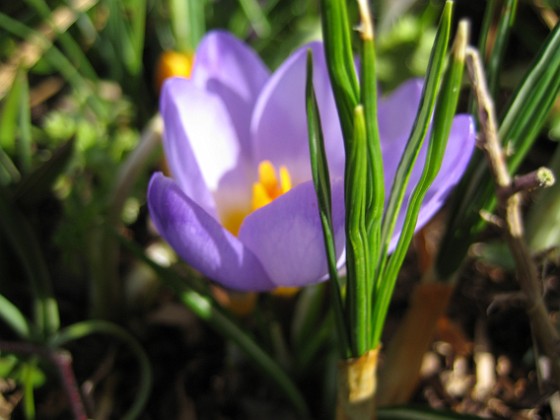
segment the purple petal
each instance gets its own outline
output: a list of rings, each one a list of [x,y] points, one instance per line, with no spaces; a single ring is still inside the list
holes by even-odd
[[[203,38],[197,50],[191,79],[200,87],[219,96],[222,100],[231,117],[232,123],[242,147],[243,153],[247,156],[251,154],[250,133],[250,120],[253,109],[258,96],[269,77],[269,71],[254,51],[235,37],[224,31],[211,31]]]
[[[192,81],[182,78],[172,78],[165,82],[162,92],[160,107],[165,126],[164,135],[165,154],[173,176],[181,187],[183,192],[209,213],[216,216],[216,204],[212,195],[223,187],[238,194],[237,201],[248,202],[250,191],[244,188],[247,183],[247,167],[233,126],[232,119],[219,96],[200,89]]]
[[[311,179],[307,135],[307,121],[305,107],[305,91],[307,50],[312,49],[314,62],[314,83],[322,121],[327,153],[331,170],[334,175],[342,175],[344,166],[344,156],[342,136],[328,76],[322,44],[313,43],[301,48],[285,61],[270,79],[258,100],[251,124],[256,161],[269,160],[276,166],[285,165],[289,170],[296,184]]]
[[[239,238],[247,247],[251,249],[262,263],[271,280],[278,286],[302,286],[320,281],[327,273],[327,262],[323,236],[315,192],[312,182],[307,182],[294,188],[268,205],[247,216],[240,230]],[[336,246],[338,253],[337,258],[341,256],[344,246],[344,213],[343,182],[340,178],[332,187],[333,219]]]
[[[415,229],[418,230],[428,222],[439,210],[454,187],[460,180],[469,162],[475,147],[475,136],[476,132],[474,122],[471,116],[467,115],[459,115],[454,118],[446,150],[439,173],[429,189],[422,204]],[[390,253],[394,250],[398,241],[404,220],[405,216],[405,211],[401,211],[398,218],[395,230],[390,246]],[[409,199],[419,175],[412,174],[411,180],[403,206],[405,210]],[[422,167],[421,163],[425,160],[425,156],[419,156],[419,160],[415,172]]]
[[[212,217],[182,192],[177,183],[158,172],[152,176],[148,189],[148,204],[151,216],[158,231],[184,261],[205,275],[226,287],[239,290],[268,290],[274,287],[255,255],[234,236],[227,231]]]

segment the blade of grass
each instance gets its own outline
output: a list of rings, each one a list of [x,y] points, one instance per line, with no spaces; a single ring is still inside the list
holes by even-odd
[[[341,355],[347,358],[350,354],[350,342],[346,326],[344,308],[339,283],[334,235],[332,227],[332,212],[330,178],[320,119],[319,111],[313,86],[313,62],[310,50],[307,59],[306,102],[306,107],[308,126],[308,133],[312,175],[318,202],[328,264],[329,276],[329,281],[331,288],[333,307],[340,347]]]
[[[35,333],[33,326],[31,324],[19,309],[19,308],[6,298],[0,294],[0,317],[21,339],[33,341]]]
[[[66,30],[70,27],[66,25],[67,14],[56,13],[51,10],[45,0],[24,0],[27,4],[31,5],[38,14],[47,24],[51,29],[53,34],[53,38],[58,40],[66,55],[73,64],[75,66],[80,69],[81,73],[87,78],[91,80],[97,80],[97,75],[93,67],[83,51],[83,49]],[[69,11],[71,15],[73,11]]]
[[[191,54],[195,51],[197,46],[205,31],[205,21],[204,14],[205,0],[169,0],[170,18],[177,49],[182,53]]]
[[[20,109],[19,103],[22,95],[24,79],[21,76],[24,70],[20,69],[14,79],[5,99],[0,117],[0,147],[9,154],[14,155],[16,151],[16,140],[18,133],[18,117]]]
[[[351,328],[351,344],[354,358],[364,354],[369,350],[370,324],[370,313],[371,299],[367,292],[370,288],[368,275],[370,270],[368,269],[369,243],[366,225],[367,196],[366,185],[368,166],[368,154],[366,140],[366,127],[363,106],[359,105],[355,108],[354,129],[355,133],[350,146],[346,150],[345,185],[346,237],[347,285],[346,298],[346,307]]]
[[[31,169],[31,120],[29,100],[29,90],[27,76],[24,70],[20,69],[6,98],[0,119],[0,147],[6,150],[10,153],[18,157],[17,161],[19,164],[17,169],[13,162],[7,154],[0,161],[4,164],[6,173],[11,174],[11,181],[18,181],[21,173],[26,174]]]
[[[125,66],[121,70],[117,80],[127,81],[126,74],[135,79],[140,75],[143,67],[142,59],[143,55],[146,11],[147,4],[146,0],[128,0],[119,2],[111,1],[106,1],[109,12],[109,17],[106,28],[109,36],[109,42],[113,49],[117,63],[121,63]]]
[[[31,286],[33,293],[35,324],[44,339],[58,330],[60,324],[58,307],[57,302],[53,294],[46,263],[37,238],[31,226],[25,217],[16,207],[10,195],[4,187],[0,187],[0,228],[3,232],[5,237],[19,259],[21,267]]]
[[[421,177],[411,196],[401,234],[395,250],[391,256],[385,270],[382,274],[383,286],[380,290],[379,296],[374,307],[374,325],[383,326],[398,274],[413,236],[419,212],[424,198],[430,186],[438,174],[443,159],[457,106],[463,74],[465,58],[465,53],[469,36],[469,29],[466,21],[460,21],[453,48],[452,58],[448,67],[438,97],[426,159]],[[381,338],[382,327],[375,328],[374,344],[378,344]]]
[[[498,0],[487,0],[486,6],[483,18],[479,35],[479,50],[483,53],[484,61],[488,62],[489,52],[487,49],[495,14],[497,9],[498,4]]]
[[[517,7],[517,0],[507,0],[503,6],[500,14],[500,18],[494,40],[494,44],[490,51],[486,66],[486,71],[490,92],[495,98],[499,88],[499,77],[504,55],[508,44],[512,27],[515,19]],[[495,2],[489,2],[488,7]],[[485,44],[480,46],[483,47],[489,47]],[[484,37],[486,43],[488,37]]]
[[[514,150],[511,158],[507,164],[511,174],[518,167],[528,150],[532,145],[560,91],[560,37],[560,22],[550,34],[547,42],[539,52],[534,63],[519,86],[500,123],[499,134],[503,141],[510,143]]]
[[[22,47],[24,50],[20,58],[23,68],[26,69],[36,64],[40,57],[44,59],[63,76],[73,89],[80,92],[94,112],[99,115],[104,115],[104,107],[100,104],[100,100],[94,93],[88,83],[79,72],[61,52],[57,49],[43,32],[34,30],[3,13],[0,12],[0,27],[16,36],[26,40],[26,42]],[[3,80],[0,80],[0,97],[2,93],[2,84]]]
[[[20,179],[21,175],[13,162],[7,154],[0,147],[0,185],[5,186],[17,181]]]
[[[354,120],[354,111],[359,101],[359,87],[356,74],[351,42],[349,21],[346,0],[321,0],[321,16],[325,51],[328,69],[345,142],[351,141],[354,134],[353,124]]]
[[[36,407],[34,395],[33,375],[35,370],[37,369],[38,361],[37,356],[31,356],[22,366],[23,397],[23,408],[24,414],[27,419],[36,419]]]
[[[427,133],[434,109],[438,91],[443,77],[447,47],[449,41],[453,2],[447,1],[444,7],[430,58],[420,104],[411,134],[395,175],[383,221],[381,239],[381,266],[383,265],[387,255],[391,239],[404,198],[411,172]],[[376,290],[384,283],[384,279],[378,276]]]
[[[24,79],[20,76],[24,70],[20,69],[15,77],[6,97],[1,111],[0,118],[0,180],[2,185],[7,185],[16,182],[20,179],[21,175],[20,171],[10,156],[14,157],[16,152],[16,139],[18,135],[18,124],[20,105],[20,100],[22,96]]]
[[[55,34],[51,27],[44,25],[40,26],[37,30],[37,36],[31,36],[24,30],[22,34],[21,27],[28,28],[16,20],[21,26],[18,30],[12,21],[6,19],[7,15],[0,14],[3,16],[0,26],[7,31],[12,33],[21,38],[26,39],[18,47],[7,63],[0,67],[0,98],[3,98],[6,92],[12,84],[19,68],[22,67],[26,69],[32,67],[43,56],[45,49],[50,47]],[[71,2],[70,7],[62,6],[56,9],[52,15],[52,20],[56,25],[58,32],[64,32],[77,20],[79,16],[86,12],[96,4],[98,0],[75,0]]]
[[[366,284],[366,296],[373,296],[373,287],[375,271],[375,264],[379,259],[379,255],[381,248],[381,231],[385,201],[385,184],[384,165],[379,132],[377,110],[377,95],[376,59],[373,24],[367,0],[359,0],[361,51],[360,61],[361,67],[360,93],[364,109],[367,151],[367,176],[366,180],[367,194],[366,226],[368,245]],[[368,312],[367,319],[371,320],[372,314]],[[368,311],[372,311],[372,305],[368,305]],[[373,343],[369,343],[370,349],[375,347]],[[371,332],[368,337],[372,336]]]
[[[267,18],[262,9],[262,7],[257,0],[239,0],[240,6],[244,11],[254,30],[259,37],[266,37],[270,34],[271,26]]]
[[[18,117],[19,133],[17,147],[20,169],[23,174],[27,174],[31,170],[32,158],[31,118],[29,91],[29,86],[27,76],[25,73],[21,73],[19,77],[21,79],[22,89],[19,100],[19,119]]]

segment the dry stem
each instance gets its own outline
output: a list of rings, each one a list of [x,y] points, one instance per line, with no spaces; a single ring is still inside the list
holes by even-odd
[[[360,357],[340,361],[339,366],[339,379],[337,408],[337,412],[336,416],[337,420],[373,420],[376,418],[375,409],[375,400],[377,384],[376,378],[377,372],[378,359],[380,347],[378,347],[369,351]]]
[[[536,267],[525,241],[520,205],[521,197],[519,190],[519,183],[515,184],[508,171],[503,151],[499,140],[495,114],[493,103],[488,91],[484,74],[478,52],[470,47],[467,51],[466,61],[468,72],[473,88],[478,108],[478,116],[481,127],[479,145],[486,155],[496,186],[500,213],[504,220],[504,233],[515,260],[517,275],[520,287],[526,298],[526,311],[531,323],[532,328],[540,349],[552,361],[552,374],[557,386],[560,385],[560,368],[558,350],[560,339],[558,332],[552,323],[543,300],[540,282],[538,278]]]

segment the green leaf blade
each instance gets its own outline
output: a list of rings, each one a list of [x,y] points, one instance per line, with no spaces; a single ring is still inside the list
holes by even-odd
[[[332,296],[341,354],[345,357],[350,356],[350,342],[344,321],[346,317],[344,311],[338,277],[336,253],[332,220],[332,211],[330,178],[318,106],[313,86],[313,64],[311,51],[309,50],[307,60],[306,97],[306,109],[308,125],[308,134],[312,176],[317,197],[327,259]]]
[[[390,194],[383,222],[381,238],[382,251],[380,255],[381,261],[386,257],[390,242],[403,201],[410,176],[415,162],[428,130],[435,105],[437,94],[442,80],[450,32],[453,2],[447,1],[442,14],[432,52],[424,86],[421,101],[414,125],[405,150],[398,167]]]

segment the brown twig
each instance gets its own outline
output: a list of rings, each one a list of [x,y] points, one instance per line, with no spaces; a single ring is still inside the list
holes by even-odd
[[[519,192],[526,192],[541,188],[545,188],[554,185],[555,181],[555,177],[551,170],[545,167],[540,168],[527,174],[515,177],[511,181],[510,185],[499,190],[499,193],[503,195],[503,199],[506,199],[510,196]]]
[[[510,176],[499,139],[493,102],[489,94],[479,54],[474,48],[468,48],[466,57],[466,61],[469,77],[471,81],[478,109],[478,116],[481,128],[481,135],[479,141],[479,145],[485,153],[495,181],[500,214],[504,221],[504,232],[515,261],[518,280],[520,287],[526,298],[526,311],[540,349],[552,362],[552,374],[557,386],[560,386],[560,367],[558,350],[560,342],[560,337],[557,330],[550,320],[542,295],[542,289],[538,276],[536,267],[525,241],[523,225],[520,206],[521,202],[521,189],[537,187],[540,183],[534,174],[517,178],[517,184]]]

